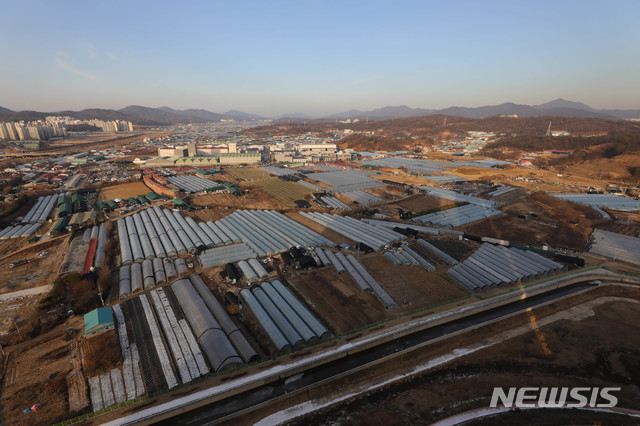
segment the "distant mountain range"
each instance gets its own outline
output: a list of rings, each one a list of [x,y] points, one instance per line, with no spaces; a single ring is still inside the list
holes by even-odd
[[[368,111],[351,110],[341,113],[332,115],[326,118],[339,119],[354,118],[375,120],[423,116],[436,114],[460,116],[470,118],[481,118],[499,115],[511,115],[515,114],[522,117],[549,116],[592,117],[610,119],[619,119],[640,118],[640,110],[596,110],[583,103],[568,101],[560,98],[549,102],[534,106],[511,103],[506,103],[498,105],[477,107],[451,107],[444,109],[433,109],[411,108],[405,105],[399,106],[389,106]]]
[[[246,113],[246,118],[239,112],[232,111],[228,114],[219,114],[200,109],[177,110],[167,107],[154,108],[132,105],[119,110],[105,109],[87,109],[79,111],[64,111],[50,112],[22,111],[16,112],[0,106],[0,121],[16,121],[23,120],[28,121],[42,119],[50,115],[68,116],[84,120],[94,119],[107,120],[125,120],[137,125],[159,126],[163,125],[197,123],[218,122],[224,119],[243,120],[260,118]]]
[[[257,120],[266,118],[308,120],[317,118],[332,119],[364,119],[377,120],[398,118],[415,117],[437,114],[477,118],[516,114],[522,117],[549,116],[588,117],[611,119],[621,119],[640,118],[640,110],[596,110],[583,103],[559,99],[539,105],[524,105],[512,103],[506,103],[499,105],[476,107],[451,107],[444,109],[434,109],[412,108],[405,105],[399,106],[387,106],[369,111],[351,110],[323,117],[315,117],[302,113],[294,113],[271,117],[267,117],[234,110],[230,110],[222,114],[200,109],[177,110],[166,106],[154,108],[132,105],[119,110],[105,109],[87,109],[80,111],[41,112],[33,111],[14,111],[0,106],[0,121],[38,120],[50,115],[64,115],[81,119],[126,120],[138,125],[149,125],[154,126],[174,124],[217,122],[224,120]]]

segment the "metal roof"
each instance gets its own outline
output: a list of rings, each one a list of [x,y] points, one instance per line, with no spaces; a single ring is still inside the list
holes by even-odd
[[[108,326],[113,326],[114,322],[112,311],[110,307],[102,307],[93,310],[88,313],[84,315],[84,322],[85,334],[95,331]]]
[[[594,194],[572,193],[556,193],[551,195],[557,198],[578,203],[601,208],[608,208],[613,210],[634,212],[635,211],[640,211],[640,200],[633,199],[618,195],[610,194]]]

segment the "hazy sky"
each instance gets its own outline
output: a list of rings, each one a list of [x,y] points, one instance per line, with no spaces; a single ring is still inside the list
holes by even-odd
[[[202,108],[217,112],[233,109],[268,115],[301,112],[317,115],[403,104],[415,107],[477,106],[507,102],[538,104],[560,97],[589,104],[596,108],[640,109],[640,0],[468,1],[289,1],[271,0],[249,1],[40,1],[20,0],[5,2],[0,13],[0,105],[14,110],[31,109],[46,111],[95,107],[116,109],[133,104],[155,107],[166,105],[177,109]]]

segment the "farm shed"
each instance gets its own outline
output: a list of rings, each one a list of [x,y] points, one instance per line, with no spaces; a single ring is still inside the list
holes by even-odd
[[[109,306],[95,309],[84,315],[84,321],[85,337],[90,337],[105,332],[114,328],[114,321],[111,308]]]

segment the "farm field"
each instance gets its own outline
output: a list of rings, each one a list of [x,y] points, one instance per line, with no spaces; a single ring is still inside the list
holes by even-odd
[[[430,196],[428,195],[420,194],[404,200],[395,204],[405,209],[410,210],[414,212],[422,212],[437,209],[455,204],[453,201]]]
[[[403,188],[395,186],[384,186],[386,187],[369,188],[361,192],[363,192],[371,194],[383,200],[382,202],[390,202],[394,200],[400,200],[403,196]]]
[[[338,274],[333,267],[327,267],[295,273],[295,277],[289,279],[291,286],[306,299],[308,303],[336,333],[342,334],[393,316],[464,297],[468,294],[458,286],[435,274],[418,267],[391,265],[380,253],[358,257],[362,264],[398,304],[398,308],[386,310],[373,293],[361,292],[348,273]]]
[[[326,267],[302,272],[289,279],[290,287],[294,288],[294,292],[300,294],[320,320],[328,326],[334,333],[343,334],[384,319],[384,309],[373,294],[362,292],[347,273],[339,274],[331,267]]]
[[[217,221],[227,216],[236,210],[232,208],[217,207],[219,208],[206,209],[189,211],[183,211],[183,215],[188,216],[192,218],[197,222]]]
[[[226,207],[236,209],[277,209],[279,206],[275,200],[263,192],[250,189],[249,193],[246,197],[242,196],[235,196],[227,193],[215,194],[203,194],[191,196],[189,200],[189,204],[204,206],[221,207]],[[240,186],[239,190],[244,191],[244,187]],[[206,211],[201,209],[201,212]]]
[[[252,167],[243,167],[241,168],[233,168],[225,169],[225,172],[233,176],[234,178],[243,180],[252,179],[258,179],[270,177],[267,171],[258,168]]]
[[[98,196],[98,201],[113,200],[117,198],[126,199],[128,198],[146,194],[153,191],[142,182],[138,182],[134,182],[116,185],[102,188]]]
[[[421,267],[400,265],[393,265],[380,253],[370,254],[359,259],[362,264],[398,304],[398,308],[385,311],[386,316],[390,317],[400,313],[413,311],[417,309],[457,299],[466,296],[467,292],[437,274],[427,271]]]
[[[289,207],[293,204],[293,201],[303,199],[307,195],[311,194],[313,191],[309,188],[293,182],[286,181],[276,178],[270,178],[254,182],[252,185],[274,198],[284,206]]]

